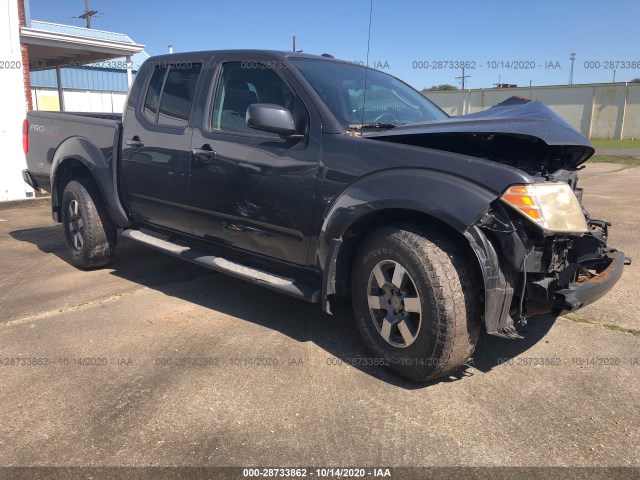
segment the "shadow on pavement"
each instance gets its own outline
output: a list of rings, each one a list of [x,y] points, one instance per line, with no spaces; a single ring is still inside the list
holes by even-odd
[[[333,356],[378,379],[405,389],[416,389],[442,382],[452,382],[473,374],[471,366],[484,373],[512,358],[520,355],[541,340],[553,325],[555,318],[548,315],[532,316],[527,326],[518,327],[519,332],[526,338],[520,340],[508,340],[482,333],[472,359],[454,376],[417,384],[407,382],[380,367],[353,364],[352,359],[371,358],[361,341],[354,321],[349,312],[345,311],[332,316],[323,313],[319,307],[287,296],[189,263],[158,252],[120,237],[114,264],[108,267],[113,275],[200,306],[275,330],[299,342],[313,342]],[[33,244],[46,254],[54,254],[69,263],[62,227],[58,225],[43,227],[12,231],[9,235],[16,240]],[[185,280],[193,280],[198,285],[194,288],[192,282],[185,286]],[[295,319],[290,312],[296,312]]]
[[[517,327],[518,332],[525,338],[521,339],[506,339],[482,333],[473,356],[472,366],[483,372],[488,372],[493,368],[502,364],[509,359],[516,357],[520,355],[531,348],[541,340],[548,332],[555,322],[556,316],[549,314],[545,315],[535,315],[527,319],[527,325]]]

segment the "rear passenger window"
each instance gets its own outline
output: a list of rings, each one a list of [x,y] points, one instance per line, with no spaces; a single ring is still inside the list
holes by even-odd
[[[166,78],[161,96],[157,124],[176,126],[187,126],[195,94],[196,87],[201,68],[201,64],[184,63],[186,64],[171,65]]]
[[[155,123],[156,121],[157,112],[162,84],[167,70],[167,66],[156,66],[152,75],[147,91],[144,103],[143,110],[144,115],[150,122]]]

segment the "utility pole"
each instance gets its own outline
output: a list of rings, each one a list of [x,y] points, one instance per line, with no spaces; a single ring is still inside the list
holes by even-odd
[[[455,79],[457,79],[461,80],[461,87],[463,91],[465,88],[465,80],[466,78],[470,78],[470,75],[465,75],[465,68],[463,64],[462,69],[462,75],[459,77],[455,77]]]
[[[613,69],[613,81],[611,82],[615,83],[616,69]]]
[[[569,85],[571,85],[573,84],[573,80],[574,62],[576,57],[576,53],[574,52],[573,51],[570,55],[571,64],[570,71]]]
[[[85,9],[84,14],[80,15],[76,17],[70,17],[73,18],[77,18],[82,19],[86,21],[86,27],[87,29],[91,29],[91,18],[96,15],[100,13],[96,10],[91,10],[89,7],[88,0],[85,0]]]

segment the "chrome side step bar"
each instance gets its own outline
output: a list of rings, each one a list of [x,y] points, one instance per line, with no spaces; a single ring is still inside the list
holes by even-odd
[[[227,260],[223,258],[205,254],[190,247],[181,245],[156,237],[135,229],[123,230],[122,235],[127,238],[182,259],[192,262],[205,267],[243,279],[312,303],[319,303],[321,295],[321,290],[310,285],[299,283],[292,279],[272,274]]]

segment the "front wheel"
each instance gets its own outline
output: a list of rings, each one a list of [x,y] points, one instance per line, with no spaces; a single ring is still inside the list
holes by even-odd
[[[64,190],[62,198],[61,215],[67,247],[74,265],[84,269],[103,266],[111,262],[115,253],[117,230],[108,214],[97,189],[89,179],[78,179],[69,182]]]
[[[425,233],[406,225],[405,227],[386,227],[376,231],[363,242],[354,262],[352,276],[352,301],[358,327],[366,345],[391,370],[409,381],[422,381],[454,373],[470,358],[479,337],[480,322],[479,303],[473,276],[465,250],[454,240],[435,232]]]

